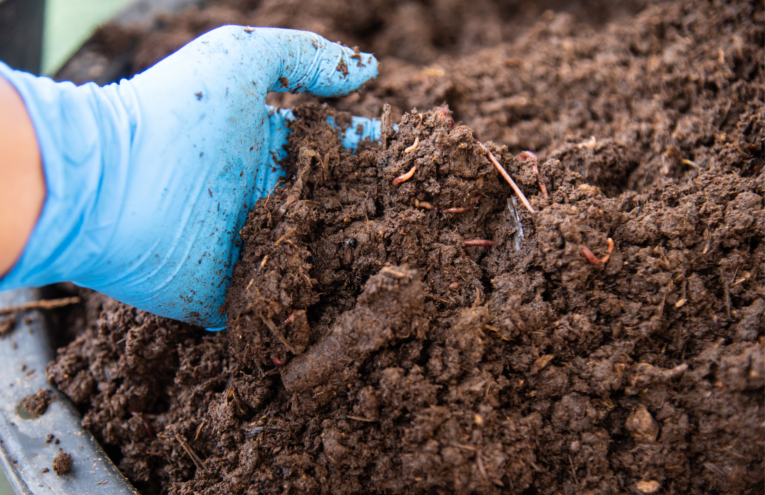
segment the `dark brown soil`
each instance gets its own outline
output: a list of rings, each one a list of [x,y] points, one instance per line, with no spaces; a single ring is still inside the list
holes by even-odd
[[[11,315],[0,317],[0,338],[5,338],[13,329],[16,323],[17,319],[15,315],[11,313]]]
[[[691,0],[648,6],[635,16],[617,15],[602,2],[578,2],[573,13],[545,12],[511,2],[354,3],[324,0],[295,14],[298,2],[242,2],[168,18],[162,31],[136,39],[146,66],[148,46],[169,48],[220,22],[280,25],[279,18],[378,53],[383,63],[380,80],[364,92],[327,105],[298,105],[289,146],[289,181],[255,206],[241,234],[244,248],[227,301],[229,331],[213,334],[138,311],[97,294],[87,296],[84,333],[62,350],[48,370],[48,378],[83,408],[84,422],[143,493],[760,493],[764,484],[765,230],[763,4]],[[381,117],[386,102],[399,131],[387,127],[382,145],[366,143],[352,156],[324,120],[338,110]],[[487,159],[479,141],[494,152],[530,200],[537,213],[529,214]],[[541,195],[536,173],[516,155],[526,148],[537,152],[549,199]],[[607,262],[588,262],[583,246],[604,257],[610,237],[616,246]],[[293,106],[309,100],[302,95],[278,95],[271,102]],[[415,167],[413,177],[397,186],[392,181]],[[465,245],[468,240],[490,240],[494,247]],[[518,11],[526,24],[510,20]],[[632,2],[628,14],[645,5]]]
[[[60,450],[59,452],[53,460],[52,465],[54,472],[58,475],[66,474],[71,470],[73,463],[71,456],[67,453]]]
[[[29,413],[37,417],[42,415],[47,411],[48,407],[53,401],[55,398],[52,391],[48,389],[40,389],[35,393],[27,396],[22,399],[21,403]]]

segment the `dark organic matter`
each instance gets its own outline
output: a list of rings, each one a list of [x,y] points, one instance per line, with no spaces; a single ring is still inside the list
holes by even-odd
[[[36,417],[42,415],[47,411],[49,404],[53,401],[55,397],[52,391],[48,389],[40,389],[34,394],[29,395],[23,398],[21,402],[28,412]]]
[[[54,472],[58,475],[66,474],[72,469],[73,463],[71,456],[67,453],[63,451],[59,451],[59,452],[52,461],[52,465]]]
[[[381,78],[364,91],[326,107],[289,93],[269,97],[272,103],[296,106],[287,162],[288,181],[254,206],[240,235],[243,247],[226,303],[228,332],[211,334],[130,308],[96,294],[87,294],[83,333],[62,350],[47,371],[50,379],[85,411],[84,424],[112,451],[122,471],[145,493],[486,493],[752,493],[763,486],[765,285],[765,181],[763,174],[763,4],[754,1],[625,3],[636,15],[597,20],[553,10],[509,33],[507,11],[530,15],[521,2],[468,2],[347,2],[324,0],[296,13],[289,2],[234,2],[169,18],[161,31],[141,35],[136,65],[223,21],[311,28],[338,40],[342,26],[364,26],[346,37],[383,60]],[[344,149],[325,117],[348,123],[345,112],[384,118],[382,143],[363,143],[354,155]],[[527,210],[487,157],[486,148],[506,169],[535,211]],[[606,16],[603,2],[574,2]],[[538,161],[535,171],[524,151],[533,149]]]

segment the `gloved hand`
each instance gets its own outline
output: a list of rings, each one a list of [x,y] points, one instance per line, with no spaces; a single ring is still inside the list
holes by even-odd
[[[321,96],[337,96],[349,93],[377,75],[377,62],[371,54],[359,54],[312,33],[289,30],[224,26],[202,36],[140,75],[105,87],[89,84],[79,87],[14,71],[0,63],[0,75],[14,85],[26,104],[36,132],[46,178],[47,196],[39,219],[18,262],[0,282],[0,290],[69,280],[150,312],[214,329],[225,326],[225,317],[219,313],[239,250],[238,233],[255,201],[269,193],[282,173],[275,161],[284,156],[289,111],[276,111],[264,105],[267,91],[299,91]],[[344,136],[344,144],[351,149],[363,138],[379,139],[379,122],[357,118]],[[364,130],[360,136],[355,130],[360,123]]]

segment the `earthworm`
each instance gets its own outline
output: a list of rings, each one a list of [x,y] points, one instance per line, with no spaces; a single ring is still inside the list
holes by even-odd
[[[437,111],[437,114],[444,118],[448,119],[450,122],[450,127],[454,127],[455,123],[454,119],[448,114],[448,110],[446,109],[442,109]]]
[[[445,213],[461,213],[469,210],[469,208],[467,207],[452,207],[454,208],[449,208],[442,211]]]
[[[492,247],[495,245],[493,241],[487,240],[478,239],[475,239],[471,240],[465,240],[464,242],[464,246],[479,246]]]
[[[285,324],[290,324],[294,322],[294,316],[297,311],[296,309],[293,309],[285,320],[284,323]]]
[[[538,168],[538,158],[536,154],[530,151],[524,151],[518,156],[518,160],[523,161],[527,159],[531,160],[532,167],[537,177],[538,183],[542,193],[545,198],[549,197],[546,186],[542,180],[542,178]]]
[[[417,149],[417,148],[419,144],[419,137],[416,137],[413,145],[409,147],[404,150],[404,153],[409,153]]]
[[[415,206],[418,207],[430,210],[433,209],[433,205],[428,202],[421,201],[417,200],[415,200]]]
[[[581,249],[582,253],[588,261],[589,262],[594,265],[600,265],[601,263],[600,259],[597,258],[592,252],[589,248],[582,244]]]
[[[611,253],[613,252],[614,246],[614,241],[610,238],[608,238],[607,241],[608,246],[607,250],[607,254],[600,259],[601,262],[605,264],[609,261]]]
[[[396,186],[408,180],[413,176],[416,171],[417,166],[416,165],[412,167],[410,171],[398,177],[393,180],[393,185]]]
[[[594,255],[590,249],[583,245],[581,247],[582,253],[590,263],[597,266],[598,265],[607,263],[614,248],[614,243],[612,239],[608,237],[607,241],[608,247],[606,255],[599,259]]]
[[[506,171],[503,166],[499,163],[492,153],[481,143],[478,143],[486,154],[489,159],[510,185],[513,189],[529,212],[533,214],[535,211],[528,201],[526,197]]]
[[[276,356],[272,356],[271,359],[274,365],[277,366],[282,366],[286,364],[286,363]]]

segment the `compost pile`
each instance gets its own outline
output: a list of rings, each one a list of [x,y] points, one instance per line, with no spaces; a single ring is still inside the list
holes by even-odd
[[[83,421],[142,493],[744,493],[758,492],[764,484],[763,441],[765,196],[762,44],[765,19],[761,2],[685,1],[647,6],[634,16],[589,23],[566,12],[548,12],[513,35],[499,29],[493,48],[439,22],[438,10],[470,11],[466,2],[392,3],[400,24],[382,17],[382,2],[363,4],[325,0],[321,14],[280,21],[295,5],[249,1],[170,17],[156,33],[127,33],[136,66],[151,44],[157,58],[217,22],[284,25],[334,33],[381,51],[382,77],[363,92],[326,105],[299,95],[272,95],[271,102],[295,107],[285,183],[256,204],[240,234],[244,246],[227,299],[228,331],[213,334],[128,307],[98,294],[87,294],[81,335],[60,351],[47,376],[84,411]],[[348,152],[325,118],[348,121],[345,111],[383,119],[383,139]],[[480,0],[462,28],[485,24],[487,33],[504,21]],[[487,158],[487,149],[503,164],[530,200],[531,214]],[[432,53],[415,57],[394,40],[418,38]],[[352,14],[368,32],[336,33],[340,21]],[[435,19],[419,32],[412,27],[424,13]],[[538,174],[529,155],[526,148],[539,154]]]

